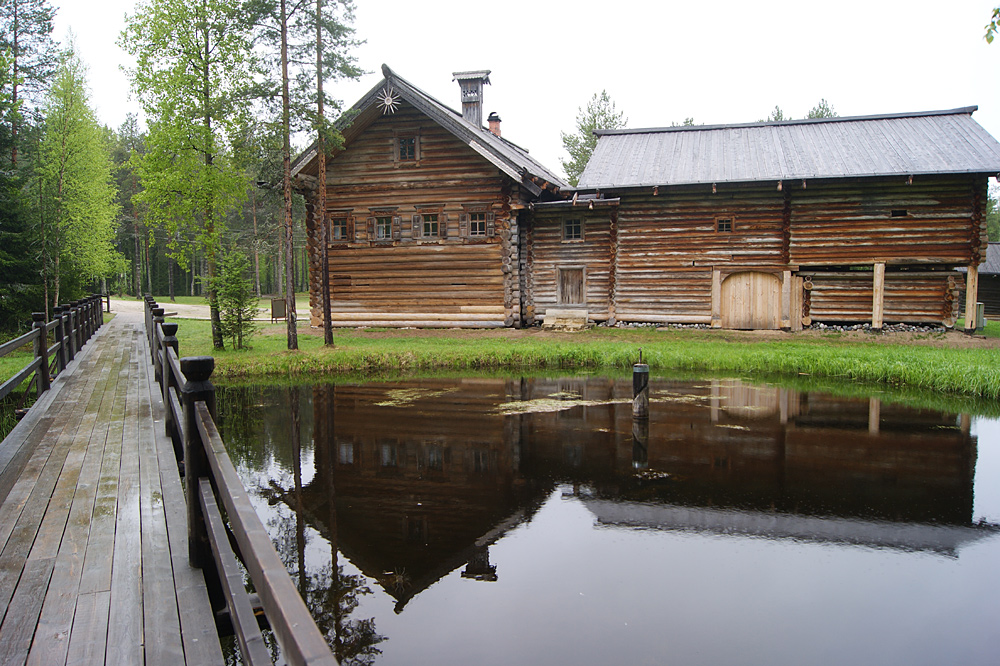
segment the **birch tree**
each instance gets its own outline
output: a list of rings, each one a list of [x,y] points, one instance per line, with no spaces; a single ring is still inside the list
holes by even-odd
[[[60,301],[63,282],[67,278],[81,285],[112,274],[120,269],[121,259],[114,247],[115,226],[117,211],[110,145],[89,104],[86,82],[86,68],[71,47],[62,56],[43,109],[44,123],[36,167],[37,184],[39,195],[39,222],[42,233],[43,266],[51,266],[52,299],[46,301],[57,305]]]
[[[185,269],[189,256],[177,243],[178,238],[193,238],[207,263],[207,292],[211,315],[214,348],[222,349],[224,344],[215,287],[216,259],[227,212],[242,204],[249,184],[242,163],[243,141],[250,123],[246,95],[258,70],[245,5],[237,0],[147,0],[129,17],[120,41],[122,45],[138,62],[129,75],[149,121],[146,151],[135,163],[144,190],[135,199],[146,206],[146,224],[166,228],[172,257]]]

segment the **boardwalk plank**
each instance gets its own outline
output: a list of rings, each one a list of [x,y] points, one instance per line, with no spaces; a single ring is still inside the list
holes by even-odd
[[[76,612],[80,578],[91,527],[94,502],[100,473],[102,448],[90,446],[92,440],[85,440],[79,432],[73,447],[80,446],[85,454],[78,463],[68,456],[60,482],[66,486],[72,483],[74,467],[78,469],[76,484],[70,489],[71,501],[66,526],[59,548],[52,577],[28,660],[29,664],[65,663],[71,628]],[[114,373],[109,370],[102,385],[97,388],[102,395],[99,413],[110,413],[116,397]],[[126,350],[118,341],[113,359],[107,360],[114,367],[120,363]],[[104,428],[94,428],[90,439],[103,436]]]
[[[164,514],[166,521],[169,550],[180,617],[185,657],[188,664],[208,664],[221,663],[223,658],[204,578],[201,571],[190,566],[188,558],[186,505],[173,446],[162,427],[157,427],[154,432],[156,454],[158,459]],[[153,378],[151,372],[147,371],[146,378],[154,420],[163,424],[164,408],[158,387]],[[148,354],[148,344],[145,348]]]
[[[148,360],[148,348],[139,317],[123,317],[101,330],[56,383],[61,390],[46,393],[52,414],[34,415],[32,428],[22,428],[20,446],[31,453],[16,465],[21,473],[0,499],[0,663],[63,664],[211,664],[224,662],[202,573],[188,565],[184,498],[171,444],[163,432],[163,408]]]
[[[131,356],[128,366],[129,376],[125,402],[124,430],[121,448],[121,465],[118,492],[119,511],[115,532],[114,561],[111,591],[111,616],[108,635],[108,664],[141,664],[143,659],[143,641],[152,639],[147,634],[143,619],[145,606],[164,603],[160,596],[146,596],[147,604],[143,604],[143,585],[150,571],[141,546],[141,511],[140,466],[138,436],[141,418],[139,370],[145,360],[137,343],[138,334],[131,329],[129,333]]]

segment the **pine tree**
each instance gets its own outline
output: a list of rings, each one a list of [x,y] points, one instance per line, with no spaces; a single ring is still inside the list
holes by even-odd
[[[605,90],[599,93],[595,93],[585,108],[579,108],[576,120],[576,132],[571,134],[560,132],[564,148],[570,156],[569,160],[560,159],[561,164],[571,185],[575,187],[596,146],[597,138],[592,131],[599,129],[618,129],[627,126],[627,121],[622,112],[617,111],[614,103]]]
[[[224,336],[230,338],[233,348],[244,349],[250,338],[260,329],[254,320],[258,312],[257,299],[254,293],[253,286],[247,276],[249,269],[249,261],[245,254],[236,250],[230,250],[223,255],[220,262],[219,274],[215,279],[215,285],[221,316],[222,331]]]

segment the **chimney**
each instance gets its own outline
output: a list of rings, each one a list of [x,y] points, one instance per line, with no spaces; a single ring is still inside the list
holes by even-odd
[[[501,119],[496,112],[491,112],[488,118],[488,123],[489,131],[497,137],[501,137],[501,132],[500,127]]]
[[[461,90],[462,110],[463,118],[477,127],[482,127],[482,114],[483,86],[490,83],[489,76],[491,70],[475,70],[477,71],[453,72],[453,80],[458,81]]]

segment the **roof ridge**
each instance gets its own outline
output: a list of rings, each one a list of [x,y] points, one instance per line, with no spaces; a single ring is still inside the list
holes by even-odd
[[[706,125],[683,125],[667,127],[608,129],[596,129],[592,131],[595,136],[653,133],[699,131],[796,125],[896,119],[949,115],[969,115],[978,110],[978,105],[972,105],[953,109],[866,115],[824,118],[811,118],[776,121]]]

